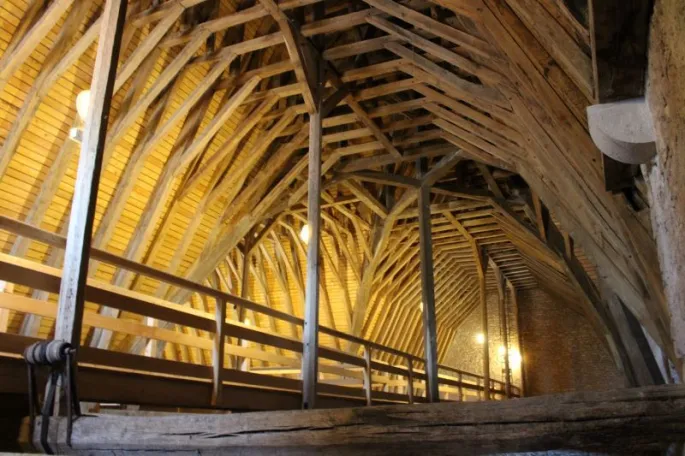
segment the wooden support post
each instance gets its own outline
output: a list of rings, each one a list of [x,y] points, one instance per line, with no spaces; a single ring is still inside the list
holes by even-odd
[[[80,345],[84,300],[84,295],[94,216],[111,100],[114,85],[127,4],[126,0],[108,0],[105,5],[96,59],[91,86],[91,101],[85,121],[85,128],[79,161],[69,225],[59,300],[58,313],[55,326],[55,339],[65,340],[75,346]]]
[[[511,292],[512,302],[514,313],[514,320],[516,323],[516,330],[518,341],[518,348],[520,356],[520,367],[519,365],[520,374],[519,397],[525,397],[525,385],[526,387],[524,364],[525,361],[524,356],[524,349],[522,341],[519,308],[517,296],[517,289],[510,281],[507,284]]]
[[[408,366],[408,378],[407,376],[408,389],[407,391],[409,404],[414,404],[414,390],[413,367],[413,360],[409,357],[407,358]]]
[[[459,401],[462,402],[464,401],[463,386],[463,375],[460,371],[458,374],[458,379],[459,385],[458,387]]]
[[[504,371],[505,395],[507,398],[511,398],[511,375],[509,351],[509,337],[506,304],[506,297],[505,278],[498,267],[495,266],[493,261],[493,268],[496,274],[498,293],[498,300],[500,328],[503,341],[502,344],[504,348]]]
[[[226,302],[222,299],[217,299],[215,311],[216,327],[213,350],[213,384],[211,404],[215,407],[220,403],[223,385],[222,373],[224,366],[225,338]]]
[[[321,179],[322,136],[321,95],[323,87],[323,64],[317,62],[317,89],[316,112],[310,113],[309,128],[309,159],[308,182],[308,216],[309,236],[307,256],[307,270],[305,300],[305,309],[303,335],[302,376],[303,409],[311,409],[315,407],[318,376],[318,339],[319,289],[320,232],[321,212],[321,199],[320,195]]]
[[[372,351],[370,347],[364,345],[364,357],[365,361],[364,374],[364,386],[367,406],[372,406],[372,382],[371,359],[371,355]]]
[[[422,308],[424,331],[425,369],[427,380],[426,395],[430,402],[439,402],[439,393],[437,359],[437,339],[435,305],[435,295],[434,284],[430,202],[430,186],[422,185],[419,190],[418,201],[420,236],[421,279],[422,289]],[[418,164],[422,172],[425,172],[425,163],[422,159]]]
[[[479,280],[479,291],[481,312],[482,330],[484,340],[483,345],[483,399],[487,401],[490,400],[490,373],[489,350],[488,319],[487,299],[486,278],[486,263],[481,252],[477,248],[475,252],[477,261]]]
[[[253,239],[251,231],[245,238],[245,242],[243,248],[243,267],[241,277],[241,281],[240,294],[241,298],[249,299],[249,276],[251,248],[250,248],[252,239]],[[236,356],[234,362],[239,370],[249,370],[249,360]],[[246,310],[243,306],[237,306],[237,317],[239,322],[244,322]],[[244,346],[246,341],[239,338],[236,343],[240,346]],[[244,368],[246,364],[248,368]]]

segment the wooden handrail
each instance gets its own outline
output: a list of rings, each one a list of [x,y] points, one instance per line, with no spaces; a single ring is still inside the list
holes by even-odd
[[[89,278],[86,289],[86,299],[110,307],[214,333],[217,329],[215,315]],[[214,298],[219,302],[230,303],[301,326],[305,323],[302,319],[253,302],[170,274],[98,249],[92,249],[93,258]],[[54,293],[59,292],[61,273],[59,269],[0,253],[0,262],[3,272],[1,279]],[[302,341],[230,320],[224,320],[224,336],[235,337],[295,352],[302,353]],[[368,363],[363,357],[321,346],[318,354],[323,358],[342,363],[396,375],[421,381],[426,381],[426,374],[415,367],[392,365],[369,359]],[[65,248],[66,238],[0,215],[0,228],[47,244],[57,248]],[[398,355],[409,362],[423,364],[423,359],[413,355],[322,326],[320,332],[358,344],[372,350]],[[458,378],[439,377],[440,384],[459,388],[478,389],[483,387],[463,382],[463,375],[479,380],[481,376],[439,364],[439,369],[458,374]],[[100,318],[86,314],[92,326],[100,327],[109,324]],[[160,340],[169,339],[155,332],[143,336]],[[246,352],[243,347],[233,347],[228,353]],[[496,385],[503,389],[504,382],[492,381]],[[322,371],[333,371],[328,366],[322,365]],[[44,306],[42,312],[48,312]]]
[[[300,326],[304,326],[304,320],[297,317],[254,302],[174,275],[96,248],[91,248],[91,257],[124,269],[159,280],[172,285],[218,299],[224,300],[229,303]],[[46,231],[14,219],[0,215],[0,228],[20,236],[36,240],[57,248],[63,249],[66,245],[66,238],[57,234]],[[367,345],[372,348],[403,357],[410,356],[415,362],[424,363],[422,358],[388,347],[324,326],[318,327],[322,333],[361,345]]]

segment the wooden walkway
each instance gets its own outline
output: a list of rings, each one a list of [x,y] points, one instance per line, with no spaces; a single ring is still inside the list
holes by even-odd
[[[104,316],[93,311],[84,312],[84,325],[159,343],[176,343],[211,354],[212,365],[194,364],[129,353],[85,347],[80,347],[78,380],[81,400],[169,407],[216,408],[244,410],[300,409],[302,385],[300,372],[303,344],[299,339],[227,318],[225,306],[232,304],[294,326],[300,333],[305,322],[297,317],[100,251],[94,249],[92,257],[203,295],[214,301],[216,313],[208,312],[163,300],[93,279],[87,280],[86,299],[90,302],[191,329],[186,333],[131,320]],[[426,379],[422,358],[322,326],[320,332],[338,340],[341,346],[358,348],[346,351],[330,347],[319,347],[319,381],[317,392],[321,400],[319,407],[425,402]],[[54,293],[59,291],[61,270],[4,254],[0,254],[0,280]],[[26,391],[26,374],[21,355],[25,347],[38,339],[0,332],[0,392],[22,393]],[[439,365],[440,399],[462,401],[483,399],[485,390],[482,376]],[[0,296],[0,308],[50,318],[56,318],[58,304],[3,292]],[[63,238],[20,223],[2,219],[0,225],[58,248],[63,246]],[[492,399],[502,399],[508,395],[504,383],[491,379],[488,390]],[[259,362],[265,367],[248,371],[241,362],[244,358]],[[393,363],[380,361],[380,355],[392,354]],[[519,390],[512,386],[509,396],[519,396]],[[203,337],[199,331],[210,333]]]

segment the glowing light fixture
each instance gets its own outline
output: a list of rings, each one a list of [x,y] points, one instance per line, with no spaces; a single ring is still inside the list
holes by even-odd
[[[521,353],[517,350],[513,349],[515,350],[510,350],[509,356],[510,366],[513,368],[519,368],[521,365],[522,361],[522,357]]]
[[[509,364],[510,368],[520,368],[522,361],[522,357],[520,352],[516,349],[509,348],[508,352],[509,360]],[[506,349],[502,344],[498,348],[498,353],[501,363],[505,362]]]
[[[308,243],[310,234],[310,232],[308,224],[304,224],[299,234],[300,239],[305,243]]]
[[[82,142],[83,135],[83,131],[79,128],[75,127],[71,127],[69,131],[69,138],[78,143]]]
[[[485,343],[485,337],[483,333],[477,333],[475,336],[476,343],[481,345]]]
[[[86,117],[87,117],[90,105],[90,97],[91,93],[90,90],[84,90],[79,93],[76,99],[76,104],[77,112],[82,121],[85,121]]]

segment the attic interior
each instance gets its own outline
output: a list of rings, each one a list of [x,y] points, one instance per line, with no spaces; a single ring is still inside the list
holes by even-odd
[[[3,404],[1,449],[66,454],[125,454],[142,451],[264,454],[429,452],[437,454],[506,454],[524,451],[553,451],[545,454],[685,454],[685,279],[685,207],[679,199],[685,176],[685,4],[681,1],[545,0],[4,0],[0,5],[0,393]]]

